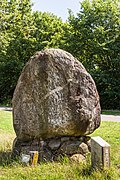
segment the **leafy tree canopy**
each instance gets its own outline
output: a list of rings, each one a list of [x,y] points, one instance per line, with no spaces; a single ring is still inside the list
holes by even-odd
[[[105,108],[120,108],[120,90],[119,92],[120,86],[120,2],[117,0],[84,0],[81,4],[81,8],[76,18],[70,10],[69,12],[69,21],[70,31],[68,31],[66,35],[68,36],[66,49],[76,56],[85,66],[88,70],[93,76],[97,84],[98,90],[100,94],[102,107]]]
[[[13,92],[17,82],[17,80],[24,65],[35,52],[47,47],[58,47],[60,43],[60,39],[62,35],[63,31],[63,25],[64,25],[61,20],[52,14],[48,13],[35,12],[34,14],[32,11],[32,5],[30,0],[3,0],[1,4],[1,22],[0,26],[1,28],[0,41],[1,45],[0,56],[0,93],[1,91],[0,97],[0,101],[1,103],[12,98]]]
[[[0,46],[1,44],[0,54],[0,104],[7,100],[11,100],[16,83],[22,69],[28,59],[36,52],[47,47],[60,48],[67,50],[80,60],[91,74],[95,80],[97,85],[98,90],[100,95],[102,108],[107,109],[120,109],[120,62],[120,4],[119,0],[82,0],[81,7],[76,17],[69,9],[69,17],[67,22],[63,23],[61,19],[54,15],[50,13],[32,12],[32,5],[30,0],[2,0],[1,4],[0,15],[1,18],[0,23]]]

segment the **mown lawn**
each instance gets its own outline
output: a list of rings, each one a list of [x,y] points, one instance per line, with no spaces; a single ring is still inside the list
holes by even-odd
[[[102,114],[109,115],[120,115],[120,110],[102,110]]]
[[[96,171],[91,168],[90,157],[90,156],[87,157],[87,161],[85,164],[77,163],[70,162],[69,159],[65,158],[63,159],[59,162],[54,162],[42,163],[40,164],[36,167],[24,166],[17,161],[11,159],[11,156],[12,142],[15,136],[12,125],[12,113],[10,112],[0,110],[0,180],[119,180],[120,178],[120,123],[118,122],[102,122],[100,128],[95,131],[91,136],[100,136],[108,142],[111,146],[111,167],[108,171],[107,169],[102,171]]]

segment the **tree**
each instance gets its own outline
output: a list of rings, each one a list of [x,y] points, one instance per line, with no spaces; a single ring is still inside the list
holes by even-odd
[[[120,90],[119,92],[120,86],[120,4],[118,0],[84,0],[81,4],[81,9],[76,18],[70,10],[69,15],[69,29],[71,29],[66,32],[68,37],[66,42],[67,46],[65,48],[80,60],[85,66],[95,79],[100,96],[102,108],[108,109],[109,108],[116,109],[120,109]]]
[[[35,45],[36,50],[40,50],[46,48],[52,48],[52,47],[56,48],[60,47],[61,41],[62,35],[63,37],[63,32],[64,24],[61,19],[51,13],[49,13],[43,12],[45,13],[39,12],[38,11],[33,14],[34,18],[34,23],[36,30],[34,31],[33,36],[36,40],[36,47]]]
[[[9,0],[4,0],[2,1],[1,12],[1,18],[2,16],[0,28],[1,27],[1,40],[0,61],[0,103],[6,102],[10,102],[17,82],[19,76],[22,69],[25,64],[29,59],[35,52],[47,47],[55,47],[57,48],[59,46],[61,37],[63,32],[63,27],[64,25],[61,20],[52,14],[48,13],[44,13],[38,12],[33,13],[31,8],[32,6],[30,0],[13,0],[7,1]]]
[[[0,24],[1,30],[1,48],[2,46],[0,53],[0,89],[0,102],[6,101],[10,99],[12,95],[18,78],[21,70],[27,58],[29,57],[30,49],[32,49],[31,42],[33,40],[31,36],[31,32],[34,30],[32,14],[31,4],[30,0],[16,0],[18,1],[14,0],[7,1],[9,0],[3,0],[1,4],[1,26]]]

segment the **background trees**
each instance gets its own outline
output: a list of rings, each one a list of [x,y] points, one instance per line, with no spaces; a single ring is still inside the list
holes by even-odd
[[[8,101],[10,102],[12,97],[15,86],[16,86],[17,80],[24,65],[34,53],[36,51],[46,48],[52,47],[65,49],[71,53],[81,61],[96,81],[97,87],[100,95],[102,108],[107,109],[120,109],[120,48],[120,5],[119,0],[84,0],[81,4],[81,8],[76,17],[70,10],[69,15],[68,22],[64,23],[59,18],[52,14],[48,13],[36,12],[32,12],[32,5],[30,0],[2,0],[1,6],[0,37],[1,48],[0,51],[0,103]]]
[[[2,48],[0,52],[0,102],[6,101],[10,101],[18,78],[21,70],[26,60],[29,56],[29,52],[31,55],[30,49],[32,48],[31,41],[33,40],[31,34],[34,29],[33,22],[33,18],[31,12],[31,4],[30,0],[26,1],[26,0],[21,1],[19,0],[14,0],[6,1],[8,0],[3,0],[1,4],[1,26],[0,24],[1,30],[1,46]]]
[[[19,76],[22,69],[25,64],[29,59],[35,52],[36,51],[40,50],[46,47],[58,47],[59,44],[60,46],[60,39],[62,35],[63,30],[62,26],[63,26],[62,20],[58,18],[52,14],[48,13],[35,12],[34,14],[32,11],[32,5],[30,1],[31,0],[21,0],[23,1],[18,0],[14,0],[6,1],[8,0],[4,0],[2,1],[1,12],[1,18],[2,16],[0,28],[1,26],[1,35],[0,39],[1,43],[0,60],[0,103],[4,103],[11,102],[12,96]]]
[[[118,0],[95,0],[91,1],[85,0],[81,4],[81,9],[77,15],[77,17],[74,16],[70,10],[69,21],[70,31],[68,31],[66,35],[68,36],[67,41],[67,45],[65,48],[75,56],[82,62],[93,77],[95,79],[100,96],[102,108],[108,109],[109,108],[116,108],[116,109],[120,108],[120,5]]]
[[[61,42],[61,38],[63,35],[64,24],[63,24],[61,19],[54,15],[50,13],[44,13],[40,12],[36,11],[38,12],[33,13],[34,20],[35,32],[34,30],[33,37],[34,37],[36,41],[35,46],[35,50],[40,50],[46,48],[53,47],[58,48],[60,46]]]

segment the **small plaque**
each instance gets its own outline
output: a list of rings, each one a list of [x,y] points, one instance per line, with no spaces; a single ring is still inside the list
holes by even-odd
[[[26,154],[22,154],[21,157],[21,162],[27,164],[29,164],[30,159],[30,155]]]
[[[38,151],[30,151],[31,163],[32,167],[33,166],[37,165],[38,161]]]
[[[102,168],[109,168],[110,166],[110,145],[100,137],[99,136],[97,137],[92,137],[91,140],[91,159],[92,167],[95,168],[101,169]]]

